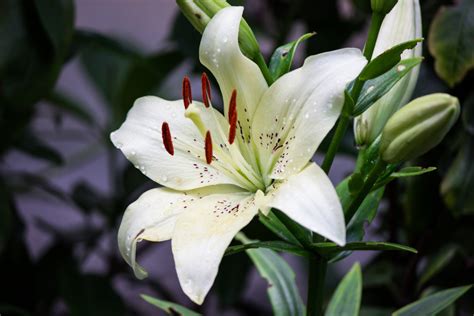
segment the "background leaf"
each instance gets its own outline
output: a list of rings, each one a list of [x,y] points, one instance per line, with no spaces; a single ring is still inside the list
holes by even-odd
[[[357,262],[346,275],[339,284],[332,297],[325,313],[325,316],[355,316],[359,315],[362,293],[362,275],[360,266]]]
[[[461,81],[468,71],[474,67],[474,2],[471,0],[463,0],[459,5],[455,6],[441,8],[432,23],[428,40],[428,46],[431,53],[435,58],[435,69],[437,73],[448,85],[453,86]]]
[[[194,316],[198,316],[201,315],[178,304],[155,298],[152,297],[144,294],[140,295],[144,300],[153,305],[164,311],[169,315]]]
[[[433,315],[441,311],[450,305],[456,300],[469,290],[472,286],[469,285],[445,290],[431,295],[423,298],[400,309],[394,312],[392,316],[426,316]]]

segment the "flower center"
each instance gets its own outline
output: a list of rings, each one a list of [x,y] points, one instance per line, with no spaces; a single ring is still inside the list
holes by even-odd
[[[243,156],[239,146],[239,142],[236,142],[236,133],[238,121],[237,100],[237,91],[233,89],[229,103],[229,108],[227,120],[228,126],[228,131],[225,131],[220,115],[212,107],[210,81],[204,72],[201,77],[203,106],[193,102],[191,85],[188,76],[184,77],[182,86],[183,102],[185,109],[185,116],[192,121],[202,136],[204,141],[204,155],[200,154],[196,156],[205,158],[206,163],[215,167],[220,171],[235,179],[241,187],[249,191],[265,190],[265,184],[260,174]],[[163,121],[162,128],[162,139],[165,150],[172,156],[174,155],[174,148],[173,141],[178,141],[176,137],[172,137],[169,124]],[[193,150],[189,147],[186,151],[190,154]]]

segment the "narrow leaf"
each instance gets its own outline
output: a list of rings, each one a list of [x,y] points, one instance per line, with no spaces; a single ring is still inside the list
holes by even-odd
[[[410,70],[420,64],[423,59],[424,58],[418,57],[403,60],[390,70],[382,75],[373,79],[366,81],[363,87],[354,109],[353,115],[356,116],[360,115],[385,94],[401,79],[410,72]]]
[[[155,298],[152,297],[144,294],[140,294],[141,298],[145,300],[147,302],[157,307],[165,312],[169,315],[194,316],[198,316],[201,315],[178,304]]]
[[[248,249],[259,248],[266,248],[278,251],[286,252],[294,254],[300,256],[307,256],[308,252],[302,248],[286,242],[280,241],[265,241],[261,242],[254,242],[242,245],[239,245],[228,247],[224,255],[232,255]]]
[[[375,78],[385,73],[399,63],[401,59],[401,55],[405,50],[409,49],[413,49],[417,44],[423,40],[421,37],[417,39],[411,40],[397,45],[387,50],[375,58],[368,64],[364,68],[359,76],[360,79],[364,81]]]
[[[76,118],[88,124],[92,125],[94,122],[94,120],[90,113],[86,109],[86,108],[79,104],[68,96],[60,92],[53,92],[44,99],[51,105],[70,114]]]
[[[271,73],[274,80],[278,79],[278,78],[287,73],[290,69],[296,50],[298,46],[302,41],[306,40],[316,34],[314,33],[306,33],[296,40],[281,46],[276,49],[271,58],[269,66],[270,73]]]
[[[420,288],[433,277],[441,271],[445,267],[450,263],[457,253],[458,249],[455,245],[449,245],[444,247],[437,252],[434,256],[428,258],[428,262],[426,266],[422,272],[421,276],[419,277],[418,288]]]
[[[305,314],[305,307],[297,288],[295,280],[295,273],[287,263],[276,253],[271,249],[255,249],[245,250],[255,265],[261,276],[268,281],[269,286],[267,291],[273,308],[274,315],[279,316],[286,316],[288,315],[301,316]],[[252,242],[240,233],[235,238],[245,244]]]
[[[352,251],[356,250],[363,251],[405,251],[415,253],[417,253],[417,250],[411,247],[399,244],[387,242],[381,242],[369,241],[365,242],[353,242],[349,243],[344,246],[339,246],[332,242],[328,242],[314,243],[310,247],[322,255],[326,255],[346,251]]]
[[[286,227],[271,210],[267,215],[259,214],[259,218],[260,222],[264,225],[271,231],[279,237],[284,240],[290,243],[297,245],[301,245],[298,240]]]
[[[449,289],[441,291],[423,298],[400,309],[396,311],[391,315],[395,316],[425,316],[434,315],[439,312],[451,305],[455,301],[470,289],[473,285],[468,285]]]
[[[357,262],[346,275],[339,284],[330,301],[326,311],[325,316],[355,316],[359,315],[360,304],[362,293],[362,275],[360,266]]]

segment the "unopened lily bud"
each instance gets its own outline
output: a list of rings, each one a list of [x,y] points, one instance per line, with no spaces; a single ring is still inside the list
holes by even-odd
[[[175,0],[184,16],[188,19],[195,29],[202,33],[212,17],[219,11],[224,8],[230,6],[227,1],[221,0]],[[251,59],[253,59],[260,54],[260,50],[259,45],[253,32],[245,20],[242,20],[240,24],[239,37],[239,43],[242,53]]]
[[[413,159],[425,153],[440,143],[460,115],[460,108],[458,99],[447,94],[437,93],[418,98],[414,100],[395,113],[389,120],[383,130],[380,147],[381,156],[384,161],[390,163],[396,163]]]
[[[402,106],[408,102],[411,97],[418,78],[419,69],[418,65],[406,75],[385,95],[376,102],[366,111],[355,119],[354,124],[354,130],[356,143],[362,146],[371,144],[380,134],[388,119]],[[399,0],[387,16],[385,16],[379,33],[374,51],[374,58],[392,47],[407,41],[422,37],[422,30],[419,0]],[[422,45],[419,43],[414,49],[407,50],[400,56],[404,59],[421,56],[422,52]],[[391,3],[391,0],[380,0],[376,1],[372,0],[372,2]]]
[[[373,12],[384,14],[384,15],[389,13],[393,8],[396,4],[398,0],[371,0],[371,7]]]

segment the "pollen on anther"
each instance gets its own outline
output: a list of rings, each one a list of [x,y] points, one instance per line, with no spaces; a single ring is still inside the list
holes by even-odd
[[[171,134],[168,123],[166,122],[165,121],[162,125],[162,138],[164,146],[166,150],[170,155],[174,155],[174,148],[172,140]]]
[[[229,103],[229,107],[228,114],[229,124],[231,121],[233,116],[237,109],[236,110],[237,102],[236,104],[237,91],[234,89],[232,92],[232,94]]]
[[[188,108],[190,103],[192,103],[192,94],[190,81],[188,77],[186,75],[183,79],[182,90],[183,100],[185,109],[187,109]]]
[[[203,101],[207,109],[210,105],[211,100],[212,101],[211,97],[210,82],[206,73],[204,72],[203,72],[201,77],[202,87],[202,93]]]
[[[207,164],[211,164],[213,156],[212,141],[211,135],[209,131],[207,131],[205,139],[205,152],[206,160]]]

